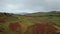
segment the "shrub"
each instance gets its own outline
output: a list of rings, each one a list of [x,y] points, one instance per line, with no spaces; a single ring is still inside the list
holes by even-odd
[[[9,24],[9,28],[13,31],[15,31],[18,27],[21,31],[21,26],[19,22],[15,22],[17,23],[11,23]]]
[[[55,34],[54,27],[50,25],[44,24],[36,24],[34,25],[33,25],[29,27],[28,28],[26,34]]]

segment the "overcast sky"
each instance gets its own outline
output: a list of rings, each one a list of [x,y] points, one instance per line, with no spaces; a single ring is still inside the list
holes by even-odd
[[[25,13],[23,12],[28,13],[39,12],[43,12],[47,11],[45,12],[55,10],[60,10],[60,0],[0,0],[0,12],[4,12],[13,13]]]

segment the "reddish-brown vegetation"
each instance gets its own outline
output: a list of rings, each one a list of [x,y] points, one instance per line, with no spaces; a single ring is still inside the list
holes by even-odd
[[[4,23],[6,21],[4,20],[0,20],[0,23]]]
[[[34,20],[40,22],[51,22],[49,20],[38,18],[40,19],[36,18],[33,18],[29,17],[29,20]]]
[[[18,22],[14,23],[11,23],[9,24],[9,28],[13,31],[14,31],[19,28],[19,31],[21,31],[21,24]]]
[[[37,24],[30,26],[27,31],[26,34],[35,34],[33,33],[38,34],[54,34],[55,33],[54,28],[53,26],[45,24]]]
[[[0,23],[5,23],[7,18],[7,17],[0,19]]]
[[[12,31],[16,30],[15,24],[14,23],[10,23],[9,26],[9,27]]]

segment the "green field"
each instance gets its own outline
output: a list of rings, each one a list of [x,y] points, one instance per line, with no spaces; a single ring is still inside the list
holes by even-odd
[[[16,31],[18,30],[12,31],[10,30],[9,25],[11,23],[19,22],[22,26],[22,34],[24,34],[24,32],[28,29],[26,28],[34,24],[49,24],[53,25],[60,26],[60,14],[56,13],[45,13],[39,14],[41,13],[32,14],[22,15],[16,14],[6,15],[3,13],[1,13],[0,16],[0,20],[4,20],[5,18],[5,22],[1,23],[3,22],[0,22],[0,26],[4,27],[3,26],[5,27],[5,32],[7,32],[9,34],[20,34]],[[1,30],[1,29],[0,28],[0,30]]]

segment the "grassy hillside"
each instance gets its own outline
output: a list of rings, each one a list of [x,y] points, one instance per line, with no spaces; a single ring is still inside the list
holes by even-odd
[[[28,29],[26,28],[34,24],[51,24],[55,25],[60,26],[60,14],[56,13],[51,13],[53,14],[49,13],[37,13],[24,15],[14,14],[4,13],[0,13],[0,26],[1,28],[1,26],[5,28],[5,33],[12,34],[18,34],[20,33],[16,31],[19,31],[19,29],[14,31],[11,31],[10,27],[9,29],[10,25],[9,27],[10,23],[14,23],[18,22],[21,26],[22,30],[21,28],[22,32],[22,34],[24,34],[24,32]],[[0,30],[1,30],[2,29],[0,29]]]

